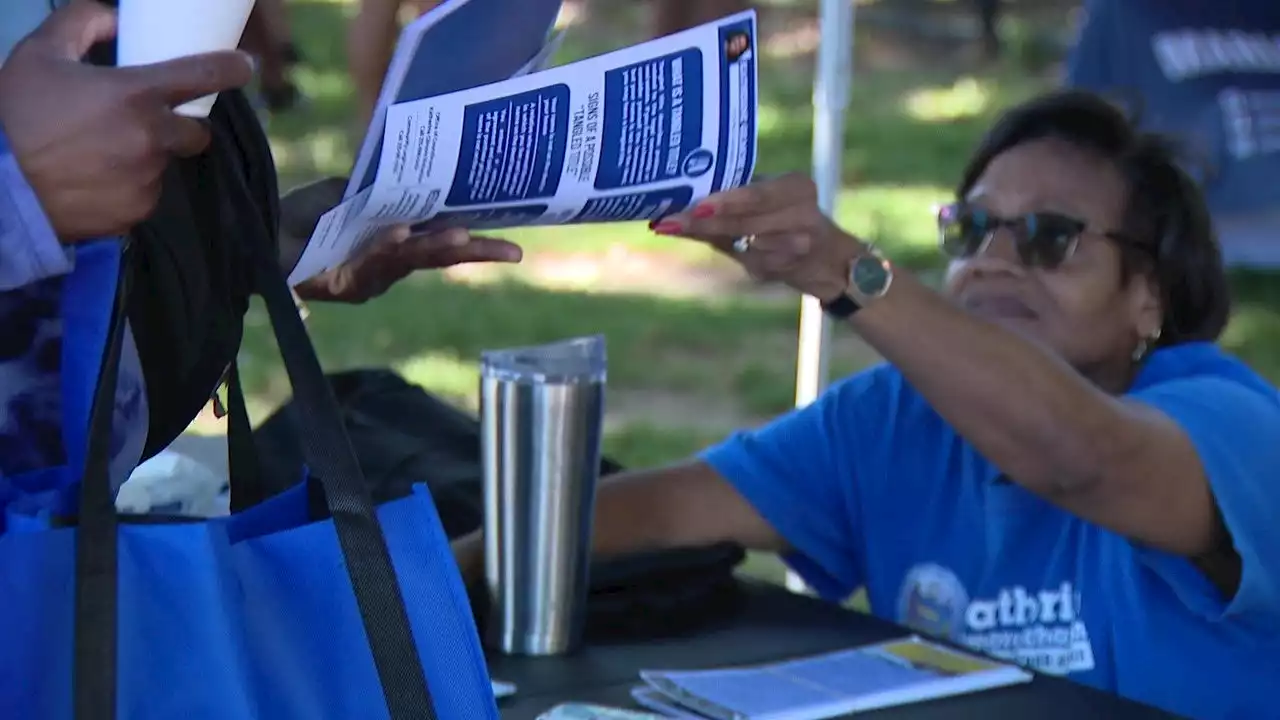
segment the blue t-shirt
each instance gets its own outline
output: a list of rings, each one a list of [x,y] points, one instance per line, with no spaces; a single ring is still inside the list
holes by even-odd
[[[1179,137],[1192,157],[1188,169],[1203,180],[1209,203],[1222,226],[1224,252],[1229,261],[1273,265],[1280,261],[1280,1],[1261,0],[1088,0],[1084,25],[1068,63],[1067,84],[1136,101],[1143,128]]]
[[[874,614],[1036,668],[1198,719],[1275,717],[1277,707],[1271,686],[1280,675],[1280,393],[1251,371],[1210,344],[1188,344],[1153,352],[1128,397],[1164,412],[1184,429],[1196,447],[1243,564],[1243,580],[1229,602],[1187,560],[1147,548],[1061,510],[1009,481],[943,421],[893,367],[879,366],[834,385],[818,401],[755,431],[737,434],[702,457],[737,488],[795,549],[787,560],[820,595],[836,601],[865,585]]]

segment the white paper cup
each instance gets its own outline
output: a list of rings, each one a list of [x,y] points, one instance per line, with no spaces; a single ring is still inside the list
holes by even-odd
[[[117,62],[119,66],[145,65],[197,54],[235,49],[239,44],[255,0],[120,0],[118,13]],[[217,96],[213,94],[188,102],[174,109],[177,113],[192,117],[208,117]]]

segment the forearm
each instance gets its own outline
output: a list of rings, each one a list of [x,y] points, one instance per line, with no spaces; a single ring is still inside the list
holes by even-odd
[[[358,96],[359,112],[358,122],[361,130],[369,123],[379,93],[393,54],[399,31],[398,15],[401,3],[397,0],[362,0],[358,12],[351,22],[348,34],[348,51],[349,61]]]
[[[704,463],[693,462],[662,469],[627,473],[602,480],[597,490],[591,553],[600,558],[668,548],[704,546],[728,540],[752,549],[776,552],[784,548],[780,538],[730,484]],[[455,542],[455,553],[467,582],[475,582],[483,573],[483,536],[478,531]]]
[[[1017,335],[969,315],[905,272],[896,277],[888,295],[852,317],[854,328],[910,381],[911,385],[929,401],[932,407],[982,454],[1017,483],[1050,498],[1094,483],[1108,448],[1126,438],[1124,407],[1055,356]]]
[[[7,291],[50,277],[70,272],[72,265],[70,255],[61,244],[43,210],[35,193],[26,180],[15,158],[8,148],[7,140],[0,131],[0,291]]]
[[[663,521],[666,483],[660,473],[628,473],[603,480],[597,489],[591,549],[593,556],[610,556],[655,549],[674,542],[674,538],[664,536],[659,528],[668,524]],[[483,558],[484,550],[483,530],[478,530],[454,543],[455,553],[462,573],[468,584],[479,581],[484,572]]]

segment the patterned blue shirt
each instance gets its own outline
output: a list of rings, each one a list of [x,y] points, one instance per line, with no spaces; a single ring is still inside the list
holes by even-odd
[[[74,253],[60,244],[33,191],[9,149],[7,138],[0,130],[0,338],[0,489],[6,478],[65,463],[68,455],[62,439],[61,365],[63,331],[60,308],[63,284],[74,265]],[[139,461],[148,429],[147,403],[140,362],[131,332],[126,328],[114,421],[111,475],[117,489]]]
[[[10,152],[7,138],[0,127],[0,329],[0,446],[0,502],[7,477],[66,462],[67,453],[62,441],[61,377],[62,329],[60,306],[63,282],[74,266],[74,253],[60,244],[33,191]],[[126,327],[113,429],[111,476],[116,489],[125,481],[140,459],[148,428],[148,411],[141,367],[132,333]],[[67,4],[67,0],[1,0],[0,5],[0,65],[16,45],[56,8]]]

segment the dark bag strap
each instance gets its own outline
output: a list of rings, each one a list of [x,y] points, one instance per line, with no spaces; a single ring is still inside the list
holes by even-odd
[[[367,489],[359,463],[341,421],[340,408],[329,386],[279,265],[269,229],[258,223],[247,223],[246,243],[250,251],[257,290],[263,297],[300,412],[306,456],[312,476],[319,483],[337,535],[388,708],[391,720],[436,720],[436,714],[386,540]],[[250,192],[243,182],[234,182],[221,194],[210,195],[227,199],[234,217],[257,217]]]
[[[231,507],[233,512],[252,507],[269,498],[268,485],[264,480],[245,400],[240,372],[237,362],[232,364],[227,379],[227,403],[228,421],[227,436]],[[286,479],[292,486],[300,477]],[[276,482],[284,482],[285,478],[277,478]]]
[[[243,178],[233,173],[206,173],[193,198],[196,212],[228,212],[244,224],[245,242],[258,291],[263,296],[300,412],[305,454],[335,528],[391,720],[438,720],[385,538],[349,439],[340,421],[339,407],[324,376],[275,256],[271,230],[255,220],[261,218]],[[89,444],[81,492],[77,554],[74,683],[75,720],[113,720],[117,717],[118,589],[117,517],[110,489],[109,464],[113,413],[132,263],[126,253],[106,350],[91,413]],[[209,158],[220,170],[230,164],[218,154],[231,151],[217,126]],[[218,179],[229,184],[218,188]]]
[[[114,413],[128,301],[134,272],[128,239],[122,241],[119,278],[106,344],[91,408],[87,447],[79,500],[79,529],[76,540],[75,618],[73,675],[74,715],[77,720],[115,718],[117,691],[117,624],[118,620],[117,521],[109,470]]]

